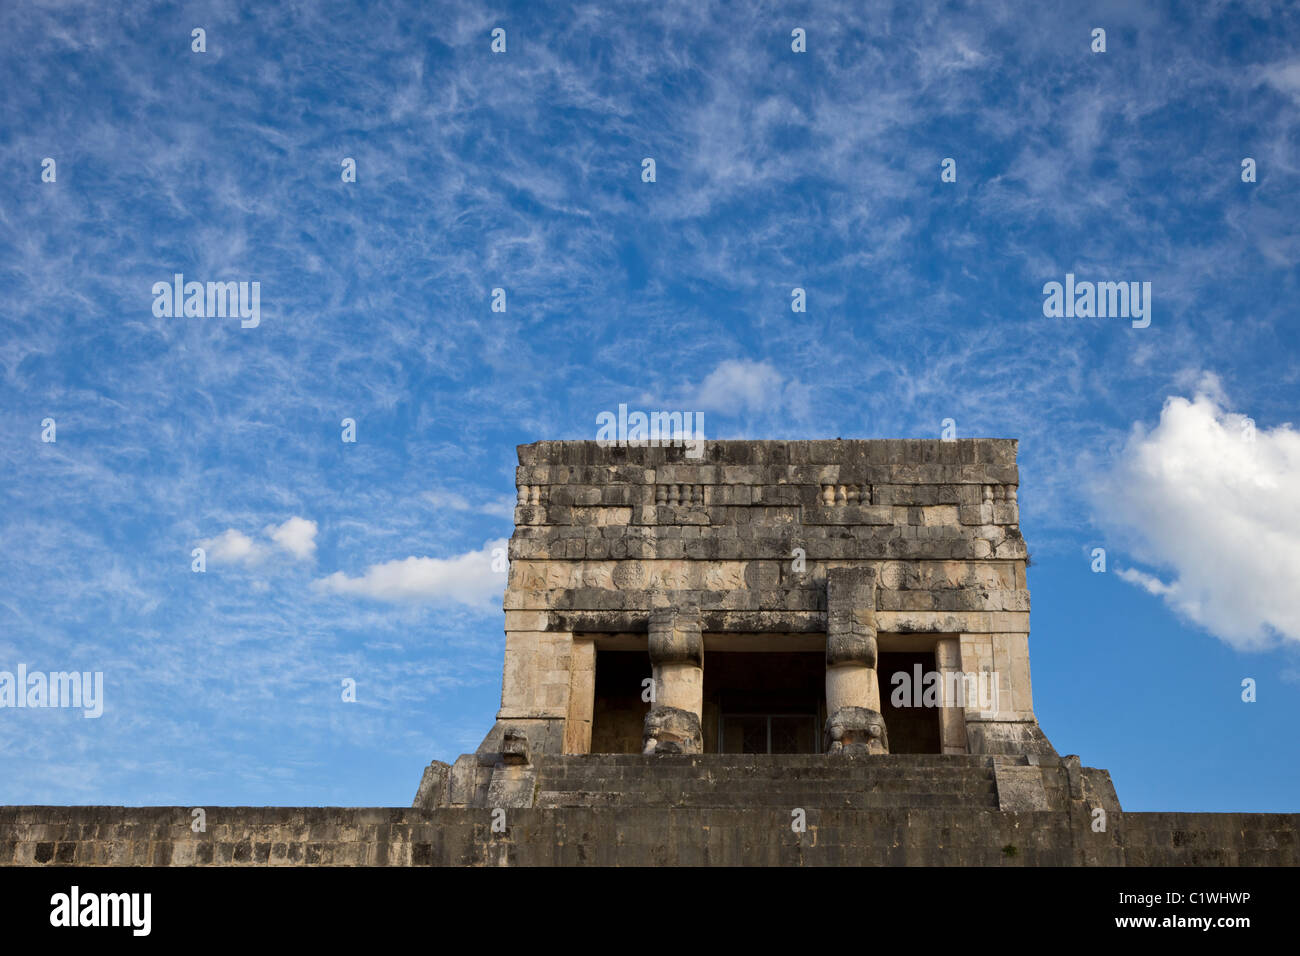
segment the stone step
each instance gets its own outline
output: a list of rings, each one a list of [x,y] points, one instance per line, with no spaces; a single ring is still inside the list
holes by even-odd
[[[639,789],[679,790],[693,792],[731,788],[753,792],[771,788],[826,789],[849,789],[888,792],[958,792],[972,790],[989,790],[997,785],[993,777],[941,778],[915,776],[901,779],[861,779],[842,777],[803,778],[781,777],[747,780],[723,777],[708,777],[692,779],[654,778],[613,778],[543,777],[537,782],[541,790],[606,790],[631,791]]]
[[[536,805],[540,807],[785,808],[998,808],[995,760],[980,756],[904,755],[850,757],[819,755],[653,755],[594,755],[546,756],[537,763]]]
[[[728,779],[751,780],[783,779],[870,780],[889,781],[922,779],[945,780],[976,779],[993,779],[995,771],[975,768],[955,769],[937,769],[903,768],[898,769],[815,767],[725,770],[717,768],[647,768],[638,770],[607,768],[556,768],[541,766],[539,773],[543,779],[581,780],[586,779],[654,779],[686,781],[700,779]]]
[[[719,792],[709,793],[613,793],[606,791],[543,791],[537,795],[537,806],[875,806],[890,806],[915,809],[931,806],[997,806],[997,793],[864,793],[860,791],[787,792],[767,793],[756,799],[753,793]]]
[[[747,787],[701,787],[688,790],[663,787],[645,788],[596,787],[591,789],[579,787],[540,787],[537,793],[622,793],[630,799],[639,795],[648,800],[652,797],[663,797],[667,799],[702,800],[723,796],[743,797],[751,803],[759,804],[774,800],[783,803],[789,797],[811,800],[819,800],[833,793],[865,793],[872,796],[887,797],[902,806],[909,796],[919,793],[947,800],[969,800],[997,796],[996,787],[952,787],[927,790],[878,790],[860,787],[785,787],[764,787],[759,790]]]
[[[759,755],[708,754],[690,755],[587,754],[583,755],[547,755],[544,759],[548,766],[586,766],[601,765],[615,767],[650,766],[661,767],[681,766],[714,767],[767,766],[774,767],[823,766],[831,762],[845,766],[871,765],[884,768],[909,766],[924,767],[990,767],[996,758],[980,755],[902,754],[862,756],[830,756],[822,754]]]
[[[608,756],[596,757],[557,757],[548,755],[540,759],[543,765],[557,769],[600,768],[613,770],[652,769],[658,772],[690,770],[767,771],[819,767],[846,769],[870,769],[884,772],[901,770],[952,771],[990,770],[995,766],[987,757],[974,762],[951,757],[923,761],[912,758],[893,759],[882,757],[860,759],[814,755],[756,758],[752,757],[736,758],[722,756],[696,757],[662,756],[614,758]]]
[[[568,790],[573,789],[608,789],[629,790],[652,787],[686,789],[713,788],[721,786],[737,786],[752,790],[785,785],[904,791],[993,786],[995,782],[993,775],[948,776],[914,774],[890,777],[822,774],[745,777],[712,774],[690,777],[587,775],[555,775],[541,774],[537,780],[542,789]]]
[[[718,790],[698,793],[666,793],[591,791],[541,791],[536,805],[541,808],[626,805],[663,808],[739,808],[761,806],[812,809],[877,809],[905,807],[909,809],[952,808],[966,807],[997,809],[996,793],[880,793],[857,791],[774,791],[757,795],[749,791]]]

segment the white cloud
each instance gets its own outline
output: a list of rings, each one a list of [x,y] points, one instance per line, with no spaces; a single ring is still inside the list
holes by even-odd
[[[1294,59],[1289,61],[1270,64],[1260,68],[1260,74],[1261,79],[1279,91],[1291,96],[1295,101],[1300,102],[1300,59]]]
[[[1225,410],[1222,390],[1214,376],[1203,377],[1193,400],[1172,396],[1165,401],[1159,424],[1150,432],[1137,424],[1110,472],[1097,482],[1096,520],[1119,538],[1131,542],[1135,557],[1170,570],[1170,581],[1132,568],[1117,571],[1121,578],[1163,599],[1178,612],[1238,649],[1260,649],[1279,638],[1300,643],[1300,434],[1288,423],[1264,430],[1246,416]]]
[[[208,560],[221,564],[256,564],[265,558],[267,551],[265,546],[239,531],[232,528],[223,532],[218,536],[200,541],[200,546],[204,548]]]
[[[437,507],[461,511],[470,510],[472,506],[468,500],[462,495],[442,489],[436,489],[426,494],[429,501]]]
[[[214,537],[202,540],[199,544],[206,550],[208,561],[219,564],[254,566],[269,558],[273,552],[272,544],[299,559],[311,558],[315,552],[315,538],[318,528],[316,521],[294,516],[277,526],[269,525],[262,531],[270,541],[256,539],[232,527]]]
[[[502,496],[483,503],[479,508],[480,512],[513,521],[516,502],[515,496]]]
[[[508,543],[505,538],[487,541],[482,549],[449,558],[411,557],[372,565],[359,577],[351,578],[340,571],[314,582],[315,589],[329,593],[365,597],[393,603],[416,602],[458,603],[473,606],[492,605],[494,600],[499,603],[506,581],[506,570],[493,570],[494,551],[500,549],[497,566],[501,566]]]
[[[780,407],[786,385],[780,373],[769,363],[744,360],[724,360],[706,378],[689,401],[695,408],[733,414],[745,411],[762,411]]]
[[[1177,587],[1166,584],[1155,576],[1132,568],[1122,568],[1115,571],[1120,578],[1145,590],[1149,593],[1156,596],[1173,595],[1177,593]]]
[[[315,538],[318,529],[317,522],[293,516],[277,527],[268,527],[267,532],[273,541],[282,548],[290,552],[298,559],[312,558],[316,548]]]
[[[510,519],[514,517],[515,500],[514,496],[500,496],[480,501],[476,504],[460,494],[444,489],[435,489],[424,496],[436,507],[458,511],[470,511]]]

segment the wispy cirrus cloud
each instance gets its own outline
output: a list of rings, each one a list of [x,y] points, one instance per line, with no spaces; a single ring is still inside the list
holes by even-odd
[[[513,508],[514,445],[547,437],[594,437],[594,414],[642,395],[701,408],[710,437],[932,437],[952,417],[960,434],[1021,437],[1022,521],[1037,558],[1076,550],[1089,515],[1086,475],[1110,462],[1136,419],[1149,420],[1185,368],[1214,367],[1266,432],[1293,418],[1299,384],[1293,316],[1300,245],[1287,199],[1297,193],[1296,10],[1251,2],[1250,26],[1214,4],[1173,19],[1160,9],[1122,4],[1107,12],[1110,52],[1087,52],[1089,21],[1050,4],[883,8],[867,18],[850,2],[805,11],[809,53],[792,54],[786,8],[676,0],[615,8],[513,5],[496,12],[465,4],[217,6],[204,13],[210,53],[189,53],[189,28],[162,2],[115,8],[76,0],[0,6],[0,162],[11,174],[0,200],[0,446],[0,651],[11,659],[81,659],[111,671],[108,709],[95,730],[0,722],[1,802],[205,800],[240,767],[227,802],[400,802],[428,756],[453,757],[498,704],[501,629],[480,557]],[[1157,301],[1150,333],[1041,318],[1039,288],[1066,273],[1152,279]],[[178,271],[195,280],[260,280],[262,325],[152,316],[150,287]],[[326,782],[341,740],[372,747],[383,781]],[[1192,590],[1198,578],[1162,560],[1168,541],[1145,557],[1153,580]],[[192,574],[190,550],[207,541],[213,566],[275,574]],[[337,708],[338,677],[359,678],[364,708]],[[501,19],[510,31],[510,53],[491,56],[488,31]],[[1240,182],[1239,162],[1259,159],[1259,183]],[[956,158],[958,182],[938,182],[942,158]],[[57,444],[38,440],[43,418],[59,421]],[[643,157],[657,159],[658,183],[639,181]],[[43,157],[58,160],[58,182],[40,182]],[[808,312],[791,312],[791,288],[807,290]],[[341,442],[341,419],[357,422],[357,443]],[[357,182],[339,178],[344,157],[357,160]],[[495,287],[507,290],[507,312],[489,309]],[[448,635],[431,650],[412,634]]]
[[[478,500],[474,501],[462,494],[444,489],[436,489],[426,494],[427,500],[437,508],[460,512],[480,513],[502,518],[513,519],[515,500],[513,496],[489,495],[485,496],[481,492],[474,494]]]

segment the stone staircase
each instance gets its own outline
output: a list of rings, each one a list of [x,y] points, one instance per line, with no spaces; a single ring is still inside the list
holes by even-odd
[[[719,808],[820,808],[865,809],[888,808],[937,809],[944,808],[999,809],[995,760],[986,756],[893,755],[828,758],[824,755],[673,755],[658,756],[606,755],[548,756],[537,762],[532,805],[539,808],[594,807]]]
[[[561,809],[588,808],[675,810],[738,809],[773,810],[811,809],[862,811],[902,809],[919,812],[949,810],[1031,812],[1090,808],[1118,814],[1121,810],[1107,771],[1081,766],[1077,757],[1049,755],[842,755],[600,754],[571,755],[484,752],[460,757],[454,766],[435,761],[427,767],[414,803],[415,808],[456,807]]]

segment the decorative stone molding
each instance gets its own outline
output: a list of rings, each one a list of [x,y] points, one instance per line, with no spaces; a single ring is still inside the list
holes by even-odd
[[[547,484],[529,484],[519,483],[517,487],[517,496],[515,518],[516,526],[538,526],[548,524],[547,506],[549,503],[551,486]]]
[[[826,667],[831,668],[846,664],[854,664],[874,668],[876,664],[877,652],[875,618],[875,570],[871,568],[841,568],[829,571],[827,577],[827,628]]]
[[[871,504],[871,486],[867,484],[851,484],[821,484],[820,489],[820,502],[826,507],[849,505],[864,505]]]
[[[530,763],[530,758],[528,738],[522,729],[512,726],[505,729],[503,733],[502,754],[502,762],[507,765],[526,765]]]
[[[545,505],[548,501],[547,493],[549,485],[518,485],[517,490],[517,506],[522,507]]]
[[[679,507],[700,506],[705,505],[705,484],[675,484],[656,484],[655,489],[655,503],[659,506]]]
[[[673,607],[656,609],[650,614],[648,643],[651,662],[657,665],[665,664],[688,663],[703,667],[703,647],[700,610],[698,606],[687,605],[681,608]]]
[[[983,485],[983,500],[987,502],[1002,502],[1009,501],[1014,503],[1017,499],[1017,486],[1006,484]]]

